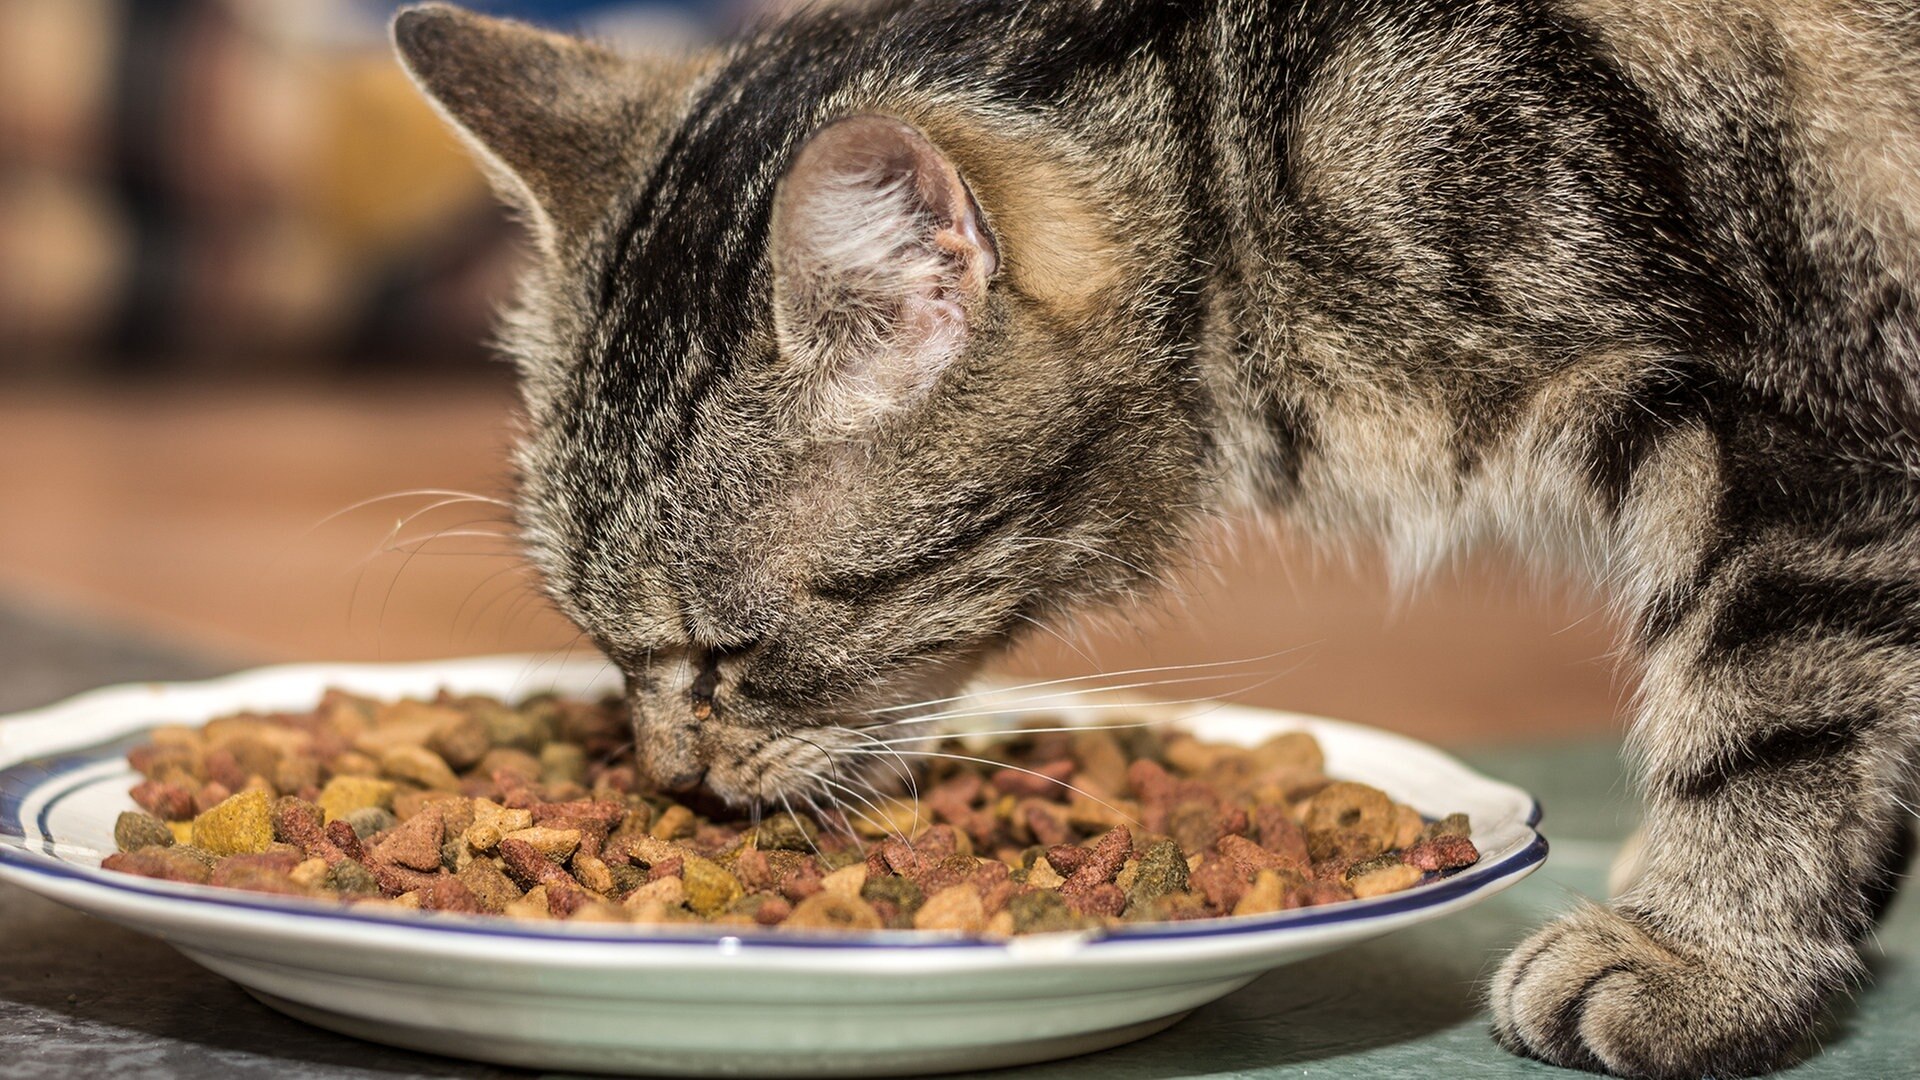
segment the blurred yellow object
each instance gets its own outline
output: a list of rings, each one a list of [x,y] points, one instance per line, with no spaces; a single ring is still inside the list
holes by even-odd
[[[465,152],[389,56],[357,53],[336,55],[318,71],[314,89],[320,119],[310,194],[313,214],[345,259],[381,258],[415,243],[420,235],[444,227],[449,218],[464,216],[491,199],[483,179]]]

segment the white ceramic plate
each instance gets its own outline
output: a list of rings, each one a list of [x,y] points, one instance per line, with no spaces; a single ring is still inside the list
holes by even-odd
[[[612,671],[599,661],[558,666],[521,656],[403,665],[307,665],[263,669],[200,683],[114,687],[0,721],[0,877],[77,908],[161,938],[276,1009],[327,1028],[395,1045],[524,1066],[651,1074],[865,1075],[923,1073],[1032,1062],[1105,1048],[1155,1032],[1270,969],[1462,909],[1516,883],[1546,858],[1534,799],[1414,740],[1351,724],[1218,704],[1194,709],[1179,723],[1204,738],[1251,745],[1279,731],[1306,728],[1323,743],[1329,773],[1370,783],[1430,816],[1467,811],[1482,860],[1450,877],[1387,896],[1265,916],[1130,928],[1104,936],[1042,935],[995,943],[886,933],[828,938],[541,923],[346,909],[318,902],[149,880],[100,870],[118,812],[132,807],[124,752],[155,724],[201,721],[231,711],[307,710],[328,685],[377,696],[429,695],[441,688],[514,698],[545,690],[591,695],[618,689]]]

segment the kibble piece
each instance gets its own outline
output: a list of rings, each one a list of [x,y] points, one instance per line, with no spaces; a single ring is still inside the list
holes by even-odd
[[[554,742],[542,747],[539,756],[542,782],[548,784],[567,782],[582,783],[586,780],[587,763],[584,751],[578,745]]]
[[[374,859],[423,872],[437,871],[441,865],[441,848],[443,840],[443,823],[435,814],[417,814],[390,831],[373,851]]]
[[[474,859],[459,870],[456,876],[474,897],[484,911],[501,912],[511,903],[521,897],[522,891],[493,861],[485,859]]]
[[[1421,871],[1405,863],[1395,863],[1349,876],[1349,886],[1356,898],[1363,899],[1404,890],[1420,883],[1424,876]]]
[[[557,862],[565,861],[580,846],[581,832],[575,829],[559,829],[535,826],[505,834],[505,838],[518,840],[530,845],[547,857]]]
[[[427,747],[415,744],[393,746],[383,751],[379,758],[382,771],[390,777],[415,783],[426,789],[451,790],[457,787],[458,779],[444,759]]]
[[[1304,826],[1309,833],[1324,832],[1357,831],[1376,838],[1383,847],[1391,839],[1393,831],[1393,803],[1384,793],[1367,785],[1350,782],[1335,782],[1320,791],[1309,801]]]
[[[368,806],[349,811],[338,819],[346,823],[358,839],[364,840],[373,835],[390,830],[398,824],[399,820],[390,810],[377,806]]]
[[[792,929],[879,930],[885,923],[872,905],[857,897],[850,897],[838,892],[823,891],[795,906],[783,925]]]
[[[193,844],[217,856],[245,855],[263,852],[275,840],[271,818],[272,799],[265,791],[249,790],[229,797],[195,818],[193,825]]]
[[[1469,865],[1477,861],[1479,856],[1477,849],[1470,839],[1462,835],[1446,834],[1423,840],[1407,849],[1403,857],[1406,863],[1422,871],[1441,871]]]
[[[1007,910],[1012,914],[1015,933],[1040,933],[1080,929],[1084,924],[1055,891],[1040,890],[1019,895],[1010,900]]]
[[[738,879],[714,862],[698,856],[688,855],[685,860],[682,873],[687,905],[697,914],[711,916],[730,907],[745,891]]]
[[[764,819],[755,833],[755,845],[761,849],[800,852],[817,850],[818,827],[811,820],[800,818],[791,814],[781,814]]]
[[[114,835],[116,846],[120,852],[131,852],[147,847],[170,847],[176,842],[175,834],[165,821],[146,813],[128,811],[120,814],[115,822]]]
[[[979,891],[970,884],[954,884],[929,896],[912,917],[914,928],[924,930],[953,931],[972,934],[980,933],[985,929],[987,914]]]
[[[206,863],[176,847],[151,846],[131,852],[122,852],[109,855],[102,861],[102,868],[156,879],[201,884],[208,882],[212,870]]]
[[[336,775],[321,790],[315,800],[329,821],[346,816],[354,811],[369,808],[390,809],[396,788],[392,782],[368,776]]]
[[[821,880],[822,890],[847,896],[858,897],[866,883],[868,872],[865,863],[854,863],[825,874]]]
[[[312,889],[322,887],[331,869],[323,858],[309,858],[296,865],[288,875],[295,884],[305,889]]]
[[[624,902],[631,910],[647,904],[660,904],[671,909],[686,906],[687,896],[685,881],[680,877],[664,877],[646,883],[631,892]]]
[[[1170,840],[1162,840],[1151,845],[1140,857],[1134,869],[1132,881],[1127,891],[1130,904],[1144,904],[1169,893],[1183,892],[1188,888],[1189,870],[1185,857],[1178,845]]]
[[[675,804],[662,813],[653,823],[649,831],[650,836],[658,840],[669,841],[691,833],[695,824],[693,811],[684,806]]]
[[[522,897],[505,904],[502,913],[510,917],[526,919],[552,919],[551,906],[545,887],[537,886],[527,891]]]

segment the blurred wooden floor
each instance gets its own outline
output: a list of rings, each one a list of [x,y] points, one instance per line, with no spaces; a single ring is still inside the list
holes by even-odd
[[[112,619],[240,660],[423,658],[487,652],[567,649],[576,636],[538,597],[501,537],[499,508],[429,492],[503,493],[512,391],[501,380],[465,382],[149,386],[106,389],[0,385],[0,591]],[[1587,600],[1543,594],[1496,565],[1474,564],[1397,599],[1369,576],[1322,565],[1274,540],[1262,540],[1219,564],[1189,596],[1157,613],[1098,620],[1063,642],[1040,635],[1009,667],[1037,677],[1277,655],[1257,667],[1282,675],[1244,695],[1249,701],[1365,721],[1447,742],[1594,732],[1613,726],[1625,683],[1607,661],[1613,629]]]

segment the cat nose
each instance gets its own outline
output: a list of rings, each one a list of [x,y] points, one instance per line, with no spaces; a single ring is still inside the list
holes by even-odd
[[[707,766],[699,765],[677,772],[661,781],[663,785],[670,793],[685,793],[698,787],[707,775]]]

